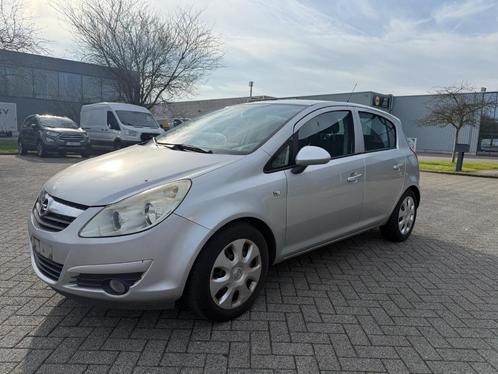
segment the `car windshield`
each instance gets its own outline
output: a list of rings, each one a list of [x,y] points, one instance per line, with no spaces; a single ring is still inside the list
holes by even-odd
[[[66,117],[45,116],[41,116],[40,118],[39,116],[39,121],[40,125],[44,127],[57,128],[69,128],[74,129],[78,128],[77,124],[72,120]]]
[[[208,114],[169,130],[165,135],[157,138],[157,143],[182,144],[197,147],[217,153],[246,154],[253,152],[267,140],[289,120],[305,107],[301,105],[266,103],[254,103],[228,107]]]
[[[120,120],[124,125],[128,125],[136,127],[159,128],[158,124],[150,113],[142,112],[131,111],[121,110],[117,110],[116,112]]]

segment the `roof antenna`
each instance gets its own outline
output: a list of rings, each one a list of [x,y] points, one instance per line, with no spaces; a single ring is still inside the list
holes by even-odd
[[[357,82],[355,82],[354,86],[346,102],[350,102],[350,100],[352,96],[352,95],[354,92],[357,86]]]

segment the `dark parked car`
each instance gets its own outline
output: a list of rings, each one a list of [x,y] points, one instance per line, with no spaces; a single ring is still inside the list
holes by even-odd
[[[32,150],[37,151],[38,157],[43,157],[52,151],[61,155],[68,153],[74,153],[82,155],[84,157],[88,157],[91,149],[89,139],[86,131],[80,129],[76,123],[69,118],[49,115],[41,115],[35,114],[27,117],[23,122],[18,139],[18,150],[20,154],[24,154]]]

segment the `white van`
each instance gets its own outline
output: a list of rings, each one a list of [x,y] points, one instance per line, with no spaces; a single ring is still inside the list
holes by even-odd
[[[83,105],[81,109],[80,120],[80,127],[87,131],[92,147],[96,148],[119,149],[125,146],[139,143],[150,139],[164,133],[157,122],[153,117],[150,111],[143,107],[131,104],[102,102],[94,104]]]

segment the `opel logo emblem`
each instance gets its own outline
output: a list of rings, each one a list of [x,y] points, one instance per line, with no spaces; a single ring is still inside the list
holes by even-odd
[[[40,215],[44,216],[45,215],[48,213],[48,209],[49,203],[48,197],[44,197],[44,199],[41,204],[40,211]]]

